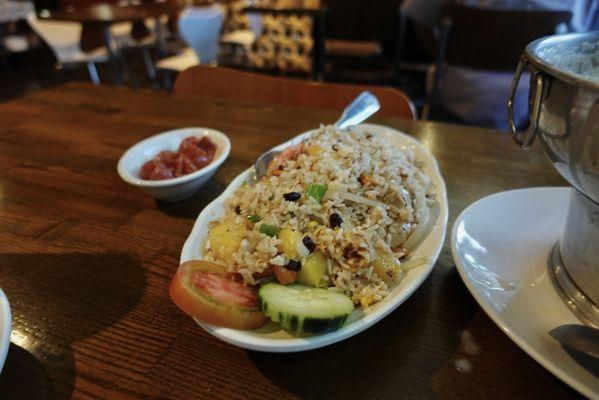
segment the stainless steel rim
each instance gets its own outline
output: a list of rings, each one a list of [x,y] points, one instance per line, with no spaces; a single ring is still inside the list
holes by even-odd
[[[549,268],[553,283],[562,299],[570,309],[584,324],[599,328],[599,309],[578,287],[570,277],[565,267],[560,254],[560,242],[557,242],[553,249],[549,259]]]
[[[590,89],[599,90],[599,81],[588,79],[576,74],[559,69],[547,63],[539,57],[537,52],[540,47],[548,44],[566,42],[566,41],[587,38],[599,41],[599,32],[593,32],[591,33],[574,33],[562,35],[556,35],[538,39],[528,44],[525,50],[525,56],[531,64],[533,64],[536,68],[546,72],[562,80],[577,86],[585,87]]]

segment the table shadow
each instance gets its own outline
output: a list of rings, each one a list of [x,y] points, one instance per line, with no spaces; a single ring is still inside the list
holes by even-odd
[[[167,202],[156,200],[156,204],[159,209],[166,214],[172,217],[183,219],[191,219],[195,220],[202,210],[225,190],[226,186],[213,178],[211,178],[199,191],[190,197],[177,202]]]
[[[400,307],[374,326],[359,334],[342,342],[323,348],[305,352],[282,354],[247,351],[248,357],[269,380],[284,390],[305,399],[334,399],[433,398],[437,397],[430,385],[430,377],[452,358],[461,341],[460,334],[472,318],[476,310],[476,305],[463,286],[457,273],[450,271],[435,277],[431,277]],[[429,319],[429,313],[439,313],[435,318],[438,322],[433,324]],[[455,308],[456,312],[451,315],[440,311]],[[444,307],[439,307],[439,301],[445,301]],[[451,293],[444,299],[442,293]],[[438,351],[428,351],[432,347]],[[389,386],[390,381],[397,382]],[[441,281],[432,282],[434,278]]]
[[[0,381],[0,399],[39,399],[64,400],[72,397],[76,373],[72,346],[74,342],[90,336],[112,325],[129,312],[137,303],[143,294],[146,283],[145,271],[134,257],[124,253],[109,252],[96,254],[78,253],[48,254],[0,254],[0,281],[11,305],[13,320],[12,342]]]
[[[6,361],[0,377],[0,399],[5,400],[27,399],[34,400],[51,400],[68,399],[72,391],[72,381],[70,391],[65,392],[59,397],[45,365],[41,362],[32,354],[23,348],[11,343],[9,349]],[[69,375],[74,376],[74,366],[72,356],[64,364]]]

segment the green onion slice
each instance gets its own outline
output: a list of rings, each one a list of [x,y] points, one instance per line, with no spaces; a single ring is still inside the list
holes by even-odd
[[[277,236],[280,230],[278,227],[272,225],[266,224],[262,224],[259,229],[260,232],[267,235],[271,237]]]
[[[327,186],[326,185],[318,184],[310,184],[307,190],[306,195],[313,198],[317,201],[319,202],[323,199],[325,194],[327,190]]]
[[[251,223],[256,223],[260,221],[262,219],[257,215],[249,215],[248,217],[247,215],[247,220]]]

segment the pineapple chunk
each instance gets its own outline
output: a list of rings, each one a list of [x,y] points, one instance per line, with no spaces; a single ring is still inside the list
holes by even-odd
[[[319,287],[327,287],[326,283],[322,279],[326,269],[326,258],[322,252],[318,251],[306,258],[301,268],[298,272],[297,282],[306,286]]]
[[[318,146],[316,145],[312,145],[307,147],[306,152],[311,156],[318,156],[322,153],[322,149]]]
[[[211,247],[218,258],[228,262],[232,261],[234,253],[238,251],[243,240],[247,233],[246,226],[242,223],[238,223],[233,219],[228,219],[215,226],[208,234],[208,238]]]
[[[294,230],[287,228],[282,228],[279,233],[278,236],[281,241],[279,246],[279,250],[284,254],[286,258],[296,260],[296,262],[299,258],[296,247],[301,239],[301,234]]]

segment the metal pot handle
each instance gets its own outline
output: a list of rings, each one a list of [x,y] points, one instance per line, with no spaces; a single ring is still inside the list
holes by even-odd
[[[530,123],[521,140],[516,127],[514,113],[514,105],[517,88],[524,68],[528,68],[528,62],[523,55],[518,64],[509,92],[509,96],[507,104],[508,112],[508,120],[511,134],[513,141],[523,149],[529,149],[534,142],[537,133],[543,89],[543,78],[541,72],[536,72],[533,76],[535,83],[535,92],[533,97],[533,101],[531,105],[532,112],[530,116]]]

